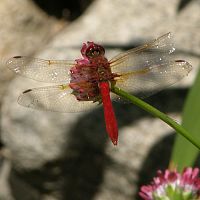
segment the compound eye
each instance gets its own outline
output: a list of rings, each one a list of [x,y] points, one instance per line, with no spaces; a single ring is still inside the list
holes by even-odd
[[[103,48],[99,46],[95,46],[97,47],[92,47],[89,49],[88,50],[86,53],[86,55],[88,58],[92,58],[97,57],[103,55],[104,55],[105,52]]]
[[[100,55],[100,53],[98,49],[90,48],[92,49],[89,49],[86,53],[87,57],[92,58],[96,57]]]

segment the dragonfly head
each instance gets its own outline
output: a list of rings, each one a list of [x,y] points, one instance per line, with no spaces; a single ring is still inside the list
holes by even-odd
[[[105,52],[104,48],[103,47],[99,45],[94,43],[95,42],[89,42],[88,40],[87,44],[85,43],[84,42],[81,50],[81,53],[84,58],[89,59],[89,60],[100,56],[104,56]]]

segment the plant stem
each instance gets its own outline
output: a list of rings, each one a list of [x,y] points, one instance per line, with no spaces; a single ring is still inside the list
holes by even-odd
[[[200,149],[200,142],[189,134],[189,132],[171,118],[154,107],[140,99],[135,96],[131,95],[119,88],[114,86],[112,86],[111,91],[116,94],[125,99],[130,101],[132,103],[139,107],[148,112],[154,116],[159,118],[170,126],[178,133],[184,137],[188,140],[199,149]]]

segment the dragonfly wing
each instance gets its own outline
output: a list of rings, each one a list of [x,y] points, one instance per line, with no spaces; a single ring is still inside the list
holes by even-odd
[[[175,83],[187,75],[191,71],[192,67],[189,63],[183,60],[179,60],[175,61],[167,61],[153,65],[150,68],[149,66],[140,70],[136,70],[132,72],[124,73],[119,77],[118,77],[116,82],[116,86],[122,89],[127,90],[134,93],[137,96],[141,97],[145,97],[157,92]]]
[[[62,82],[68,82],[70,78],[69,71],[71,67],[75,65],[75,61],[61,60],[46,60],[34,58],[23,56],[15,56],[17,57],[10,58],[6,63],[9,69],[10,69],[16,73],[21,75],[38,81],[55,83]]]
[[[60,112],[78,112],[88,110],[100,104],[98,102],[88,101],[78,101],[75,96],[71,93],[72,91],[68,85],[58,85],[56,86],[41,87],[39,88],[29,89],[25,91],[20,95],[18,99],[18,103],[21,105],[35,109],[42,110],[46,110]]]
[[[121,74],[121,72],[131,72],[134,70],[140,70],[145,69],[153,65],[157,65],[168,60],[169,60],[170,54],[174,52],[175,50],[173,42],[171,33],[168,33],[154,40],[153,41],[138,47],[132,49],[118,55],[109,61],[113,73],[116,73]]]
[[[188,62],[182,60],[172,61],[170,54],[175,51],[171,33],[168,33],[148,43],[120,54],[112,59],[110,62],[111,69],[113,73],[116,73],[121,76],[116,78],[116,86],[122,89],[132,92],[140,97],[145,97],[150,95],[163,89],[164,88],[173,84],[188,74],[192,68]]]

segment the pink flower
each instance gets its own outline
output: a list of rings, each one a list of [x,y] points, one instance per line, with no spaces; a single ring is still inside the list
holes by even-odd
[[[200,185],[199,168],[185,168],[181,174],[176,171],[165,170],[164,174],[160,169],[157,173],[157,177],[154,178],[152,183],[150,185],[144,186],[141,187],[139,194],[144,200],[192,200],[196,200],[200,199]]]

